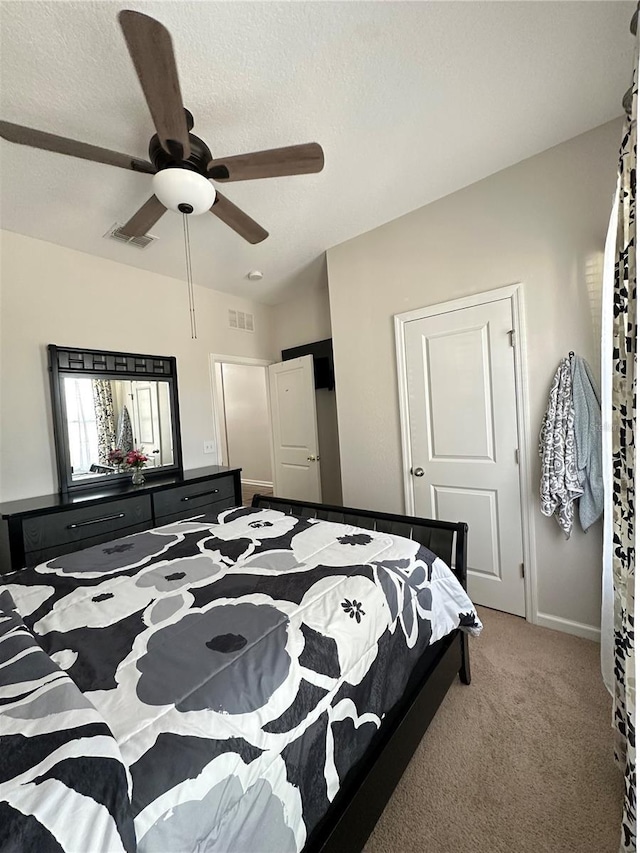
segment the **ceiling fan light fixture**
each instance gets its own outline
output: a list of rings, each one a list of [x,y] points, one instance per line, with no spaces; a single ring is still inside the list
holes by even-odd
[[[188,169],[180,168],[167,168],[155,174],[153,178],[153,190],[155,195],[166,208],[175,212],[197,215],[203,214],[211,208],[215,200],[216,192],[210,181],[202,175]]]

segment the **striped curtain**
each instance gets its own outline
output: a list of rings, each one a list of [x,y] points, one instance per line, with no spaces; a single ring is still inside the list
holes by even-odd
[[[610,556],[613,591],[614,700],[613,721],[615,736],[615,757],[625,775],[625,792],[620,853],[635,853],[637,828],[635,722],[635,656],[634,621],[636,533],[635,524],[635,492],[636,460],[634,437],[636,430],[637,332],[636,209],[636,149],[638,94],[638,41],[637,37],[632,87],[625,99],[627,114],[619,157],[617,203],[617,227],[614,257],[613,282],[611,404],[611,457],[608,461],[612,487]]]

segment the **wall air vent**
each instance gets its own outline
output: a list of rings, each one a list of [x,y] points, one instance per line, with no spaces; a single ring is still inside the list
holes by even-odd
[[[140,236],[131,237],[121,232],[122,225],[115,223],[103,237],[110,239],[142,249],[147,248],[151,243],[155,242],[158,238],[152,235],[148,234]]]
[[[254,316],[249,313],[231,309],[230,308],[228,314],[229,328],[250,332],[254,332]]]

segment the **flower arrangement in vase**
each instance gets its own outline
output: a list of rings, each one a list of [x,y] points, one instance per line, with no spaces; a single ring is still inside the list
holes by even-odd
[[[126,456],[125,452],[119,448],[115,448],[109,452],[108,457],[108,462],[116,468],[116,472],[121,472],[125,464],[125,460]]]
[[[145,481],[143,470],[142,470],[149,458],[141,450],[135,449],[128,452],[125,457],[125,463],[127,467],[133,469],[132,482],[135,485],[142,485]]]

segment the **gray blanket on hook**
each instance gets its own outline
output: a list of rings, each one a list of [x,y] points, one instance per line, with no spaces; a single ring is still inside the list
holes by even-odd
[[[579,480],[583,493],[579,500],[579,517],[582,528],[585,532],[603,513],[604,499],[602,465],[601,407],[595,379],[588,363],[584,358],[575,357],[573,363],[573,393],[576,464]]]

